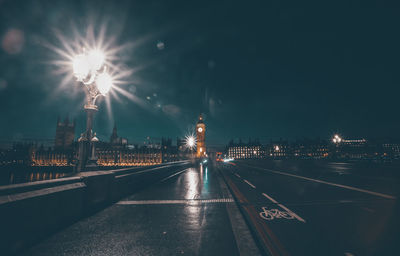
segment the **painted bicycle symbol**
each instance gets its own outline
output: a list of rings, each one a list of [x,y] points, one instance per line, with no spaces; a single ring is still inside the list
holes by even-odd
[[[294,219],[295,217],[289,212],[285,211],[281,211],[277,209],[270,209],[270,210],[266,207],[262,207],[262,209],[263,211],[259,213],[260,217],[266,220],[272,220],[275,218]]]

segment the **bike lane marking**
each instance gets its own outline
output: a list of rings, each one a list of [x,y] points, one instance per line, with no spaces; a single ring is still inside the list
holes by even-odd
[[[277,219],[281,218],[290,219],[294,219],[295,217],[290,213],[286,211],[281,211],[277,209],[269,209],[266,207],[261,207],[263,211],[259,213],[260,217],[269,221],[274,219],[277,218]]]
[[[229,176],[222,172],[221,172],[231,190],[237,201],[239,201],[239,205],[244,211],[244,215],[248,220],[252,228],[255,229],[255,232],[261,241],[262,247],[268,251],[267,255],[276,255],[283,256],[288,255],[287,251],[283,246],[281,242],[272,230],[265,221],[260,218],[255,206],[251,204],[234,183]]]
[[[298,220],[304,223],[306,222],[305,220],[295,213],[289,209],[285,206],[281,204],[271,197],[265,193],[262,193],[263,196],[267,198],[272,202],[280,207],[286,211]],[[242,178],[236,173],[233,173],[240,178],[246,183],[253,188],[256,189],[256,186],[255,186],[247,180]]]
[[[245,179],[243,179],[245,183],[246,183],[253,188],[256,189],[256,186],[255,186],[247,180]]]
[[[263,196],[267,198],[272,202],[276,204],[280,207],[285,210],[290,214],[296,218],[298,220],[304,223],[306,222],[305,220],[289,209],[285,206],[281,204],[271,197],[265,193],[262,193]]]

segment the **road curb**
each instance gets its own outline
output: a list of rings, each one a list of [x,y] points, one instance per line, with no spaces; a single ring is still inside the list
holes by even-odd
[[[226,208],[233,232],[239,252],[240,256],[248,256],[263,255],[259,245],[257,244],[257,240],[255,239],[249,226],[239,208],[237,203],[234,199],[223,177],[218,169],[217,178],[224,198],[227,198],[235,202],[230,204],[226,204]]]
[[[241,194],[229,177],[228,178],[222,169],[218,168],[219,171],[224,181],[234,198],[236,203],[248,226],[251,232],[255,238],[255,241],[261,250],[264,255],[289,255],[280,243],[275,240],[277,239],[273,237],[272,231],[266,232],[258,226],[254,214],[252,214],[242,205],[247,205],[243,200]]]

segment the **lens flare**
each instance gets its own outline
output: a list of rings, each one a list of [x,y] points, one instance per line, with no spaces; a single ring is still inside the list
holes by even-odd
[[[193,149],[196,147],[197,142],[195,136],[191,135],[187,135],[186,137],[185,135],[185,147],[192,150]]]
[[[89,64],[87,59],[85,55],[84,54],[80,54],[75,56],[72,62],[74,76],[79,80],[84,80],[82,79],[86,78],[89,73]]]
[[[58,46],[43,39],[42,44],[49,49],[55,54],[49,64],[56,68],[53,72],[57,75],[64,75],[64,78],[57,90],[71,90],[71,86],[73,80],[84,81],[88,81],[95,72],[102,72],[103,67],[107,67],[107,71],[112,80],[114,87],[131,83],[130,81],[133,71],[125,65],[126,58],[121,58],[121,53],[132,47],[131,42],[120,45],[116,45],[116,37],[110,33],[107,33],[107,24],[101,24],[97,27],[89,23],[84,33],[81,33],[79,29],[73,25],[67,32],[62,32],[58,30],[54,30],[55,36],[58,40]]]
[[[96,71],[100,69],[104,63],[105,59],[104,53],[100,50],[96,49],[92,49],[94,50],[90,50],[87,56],[87,61],[91,70],[92,71]]]
[[[113,84],[112,78],[108,73],[104,72],[105,73],[101,73],[97,76],[96,83],[97,87],[99,91],[102,95],[106,95],[111,88],[112,88]]]
[[[143,82],[139,76],[132,76],[136,73],[154,64],[155,60],[149,60],[134,67],[128,67],[127,62],[132,60],[129,54],[134,49],[143,45],[154,39],[153,33],[148,37],[138,39],[120,44],[118,37],[114,34],[112,30],[107,30],[108,24],[100,22],[95,25],[93,21],[89,19],[86,25],[86,29],[82,29],[82,27],[72,23],[71,28],[53,29],[54,34],[56,41],[41,38],[40,43],[49,50],[49,60],[45,62],[51,66],[51,77],[58,76],[63,76],[56,79],[60,81],[59,86],[53,88],[52,95],[68,93],[74,98],[82,93],[81,82],[88,86],[92,84],[96,86],[99,93],[104,96],[108,116],[112,119],[111,101],[125,102],[125,98],[133,102],[147,111],[152,111],[150,104],[139,97],[129,90],[130,87],[139,85]],[[104,68],[107,68],[107,75],[100,75],[104,72]],[[54,99],[56,97],[48,97],[48,100]]]
[[[342,139],[337,133],[336,136],[335,134],[332,140],[334,144],[335,142],[336,144],[341,143]]]

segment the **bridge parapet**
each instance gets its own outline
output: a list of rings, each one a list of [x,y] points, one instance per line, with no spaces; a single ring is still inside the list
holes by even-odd
[[[137,167],[103,171],[82,172],[73,177],[4,186],[0,186],[0,250],[3,255],[13,254],[28,246],[33,244],[48,235],[115,202],[141,188],[156,181],[168,176],[178,168],[184,168],[191,164],[188,160],[178,162],[142,167]]]

